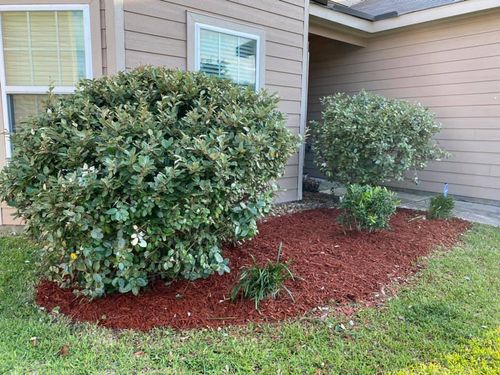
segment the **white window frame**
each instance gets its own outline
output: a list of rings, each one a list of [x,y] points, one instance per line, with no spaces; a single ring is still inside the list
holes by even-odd
[[[19,12],[23,11],[27,12],[46,11],[82,11],[83,17],[85,60],[86,79],[93,78],[92,65],[91,30],[89,4],[46,4],[44,5],[0,5],[0,13],[9,12]],[[2,105],[5,140],[5,151],[7,160],[11,157],[10,124],[7,98],[9,94],[44,94],[48,92],[49,86],[6,86],[5,65],[3,43],[3,35],[2,18],[0,17],[0,91]],[[74,92],[76,86],[55,86],[52,91],[56,94],[70,94]]]
[[[260,81],[260,47],[261,39],[259,35],[251,34],[234,30],[210,25],[196,22],[195,25],[195,70],[199,72],[201,63],[200,59],[201,49],[201,42],[200,33],[202,29],[216,32],[226,34],[232,36],[241,37],[252,40],[256,40],[256,56],[255,79],[255,87],[257,91],[261,88]],[[220,46],[220,40],[219,43]]]
[[[266,39],[264,30],[251,25],[229,21],[225,19],[202,14],[194,13],[187,11],[187,56],[188,70],[196,71],[200,71],[200,33],[201,29],[208,30],[249,39],[256,40],[256,73],[255,90],[257,91],[265,87],[265,45]]]

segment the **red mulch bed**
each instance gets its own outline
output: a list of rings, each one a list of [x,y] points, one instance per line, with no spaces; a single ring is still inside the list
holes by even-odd
[[[61,312],[78,321],[92,321],[111,328],[147,330],[157,326],[167,326],[179,329],[202,327],[213,327],[251,322],[273,322],[304,314],[319,306],[324,306],[332,302],[342,304],[355,302],[368,304],[375,301],[383,286],[407,277],[417,269],[415,260],[427,255],[439,245],[449,248],[458,241],[461,235],[471,225],[463,220],[428,221],[419,217],[422,213],[401,208],[391,220],[391,229],[372,234],[353,232],[345,234],[336,222],[338,211],[334,209],[316,209],[269,219],[259,224],[260,234],[254,239],[237,248],[225,248],[224,255],[229,258],[232,272],[223,276],[215,275],[207,279],[193,282],[178,281],[168,286],[158,280],[139,296],[115,294],[92,302],[74,296],[70,290],[63,290],[49,282],[42,282],[37,289],[36,302],[49,310],[59,306]],[[283,241],[283,261],[292,261],[291,270],[302,279],[286,283],[295,298],[295,304],[286,293],[276,300],[267,300],[261,303],[260,313],[255,310],[253,301],[246,300],[230,303],[227,298],[241,267],[252,263],[251,254],[263,265],[268,259],[275,259],[279,241]]]

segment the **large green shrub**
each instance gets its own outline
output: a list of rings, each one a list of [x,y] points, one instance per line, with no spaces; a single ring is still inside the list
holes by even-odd
[[[257,233],[256,220],[268,210],[273,192],[271,181],[280,176],[289,157],[296,149],[298,140],[285,126],[284,115],[277,111],[277,97],[265,93],[242,88],[228,81],[201,74],[145,67],[114,76],[80,83],[74,95],[50,99],[44,112],[28,121],[13,138],[14,148],[13,158],[1,175],[1,196],[27,220],[29,233],[44,244],[51,277],[65,286],[77,286],[87,295],[94,297],[115,291],[137,293],[153,277],[194,279],[228,271],[228,263],[221,254],[221,242],[250,238]]]
[[[338,218],[338,222],[345,228],[350,230],[355,229],[362,231],[374,231],[388,228],[390,218],[396,211],[396,207],[398,203],[394,193],[384,187],[354,184],[347,187],[346,193],[342,198],[340,205],[341,214]]]
[[[323,109],[321,121],[312,121],[311,126],[312,143],[315,156],[315,163],[319,169],[329,180],[347,184],[352,183],[377,185],[390,180],[403,180],[406,171],[420,169],[425,167],[428,161],[445,156],[445,154],[436,144],[431,137],[440,130],[440,125],[435,119],[435,115],[423,107],[403,100],[390,99],[363,91],[352,96],[342,93],[322,98]]]

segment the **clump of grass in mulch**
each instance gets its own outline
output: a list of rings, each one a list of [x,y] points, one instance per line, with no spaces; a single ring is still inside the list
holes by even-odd
[[[255,309],[259,310],[259,305],[264,299],[269,298],[276,299],[284,289],[293,301],[293,296],[289,289],[283,283],[290,279],[294,279],[293,273],[289,270],[289,265],[280,261],[282,249],[282,243],[280,243],[278,250],[277,258],[275,262],[270,261],[264,266],[259,266],[254,260],[254,264],[245,268],[241,271],[237,282],[231,292],[230,298],[233,303],[241,294],[242,298],[253,300],[255,303]]]

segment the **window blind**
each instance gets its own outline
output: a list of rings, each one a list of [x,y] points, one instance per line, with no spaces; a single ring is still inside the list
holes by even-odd
[[[78,80],[86,76],[83,16],[83,11],[34,11],[32,12],[6,12],[2,14],[2,29],[6,82],[8,86],[73,86]]]
[[[10,122],[10,129],[13,133],[22,125],[24,120],[40,112],[43,107],[43,102],[47,99],[47,95],[18,94],[14,95],[8,95],[8,107]]]
[[[257,60],[257,40],[201,28],[200,31],[200,44],[199,49],[200,71],[221,77],[230,79],[239,84],[256,88]]]

